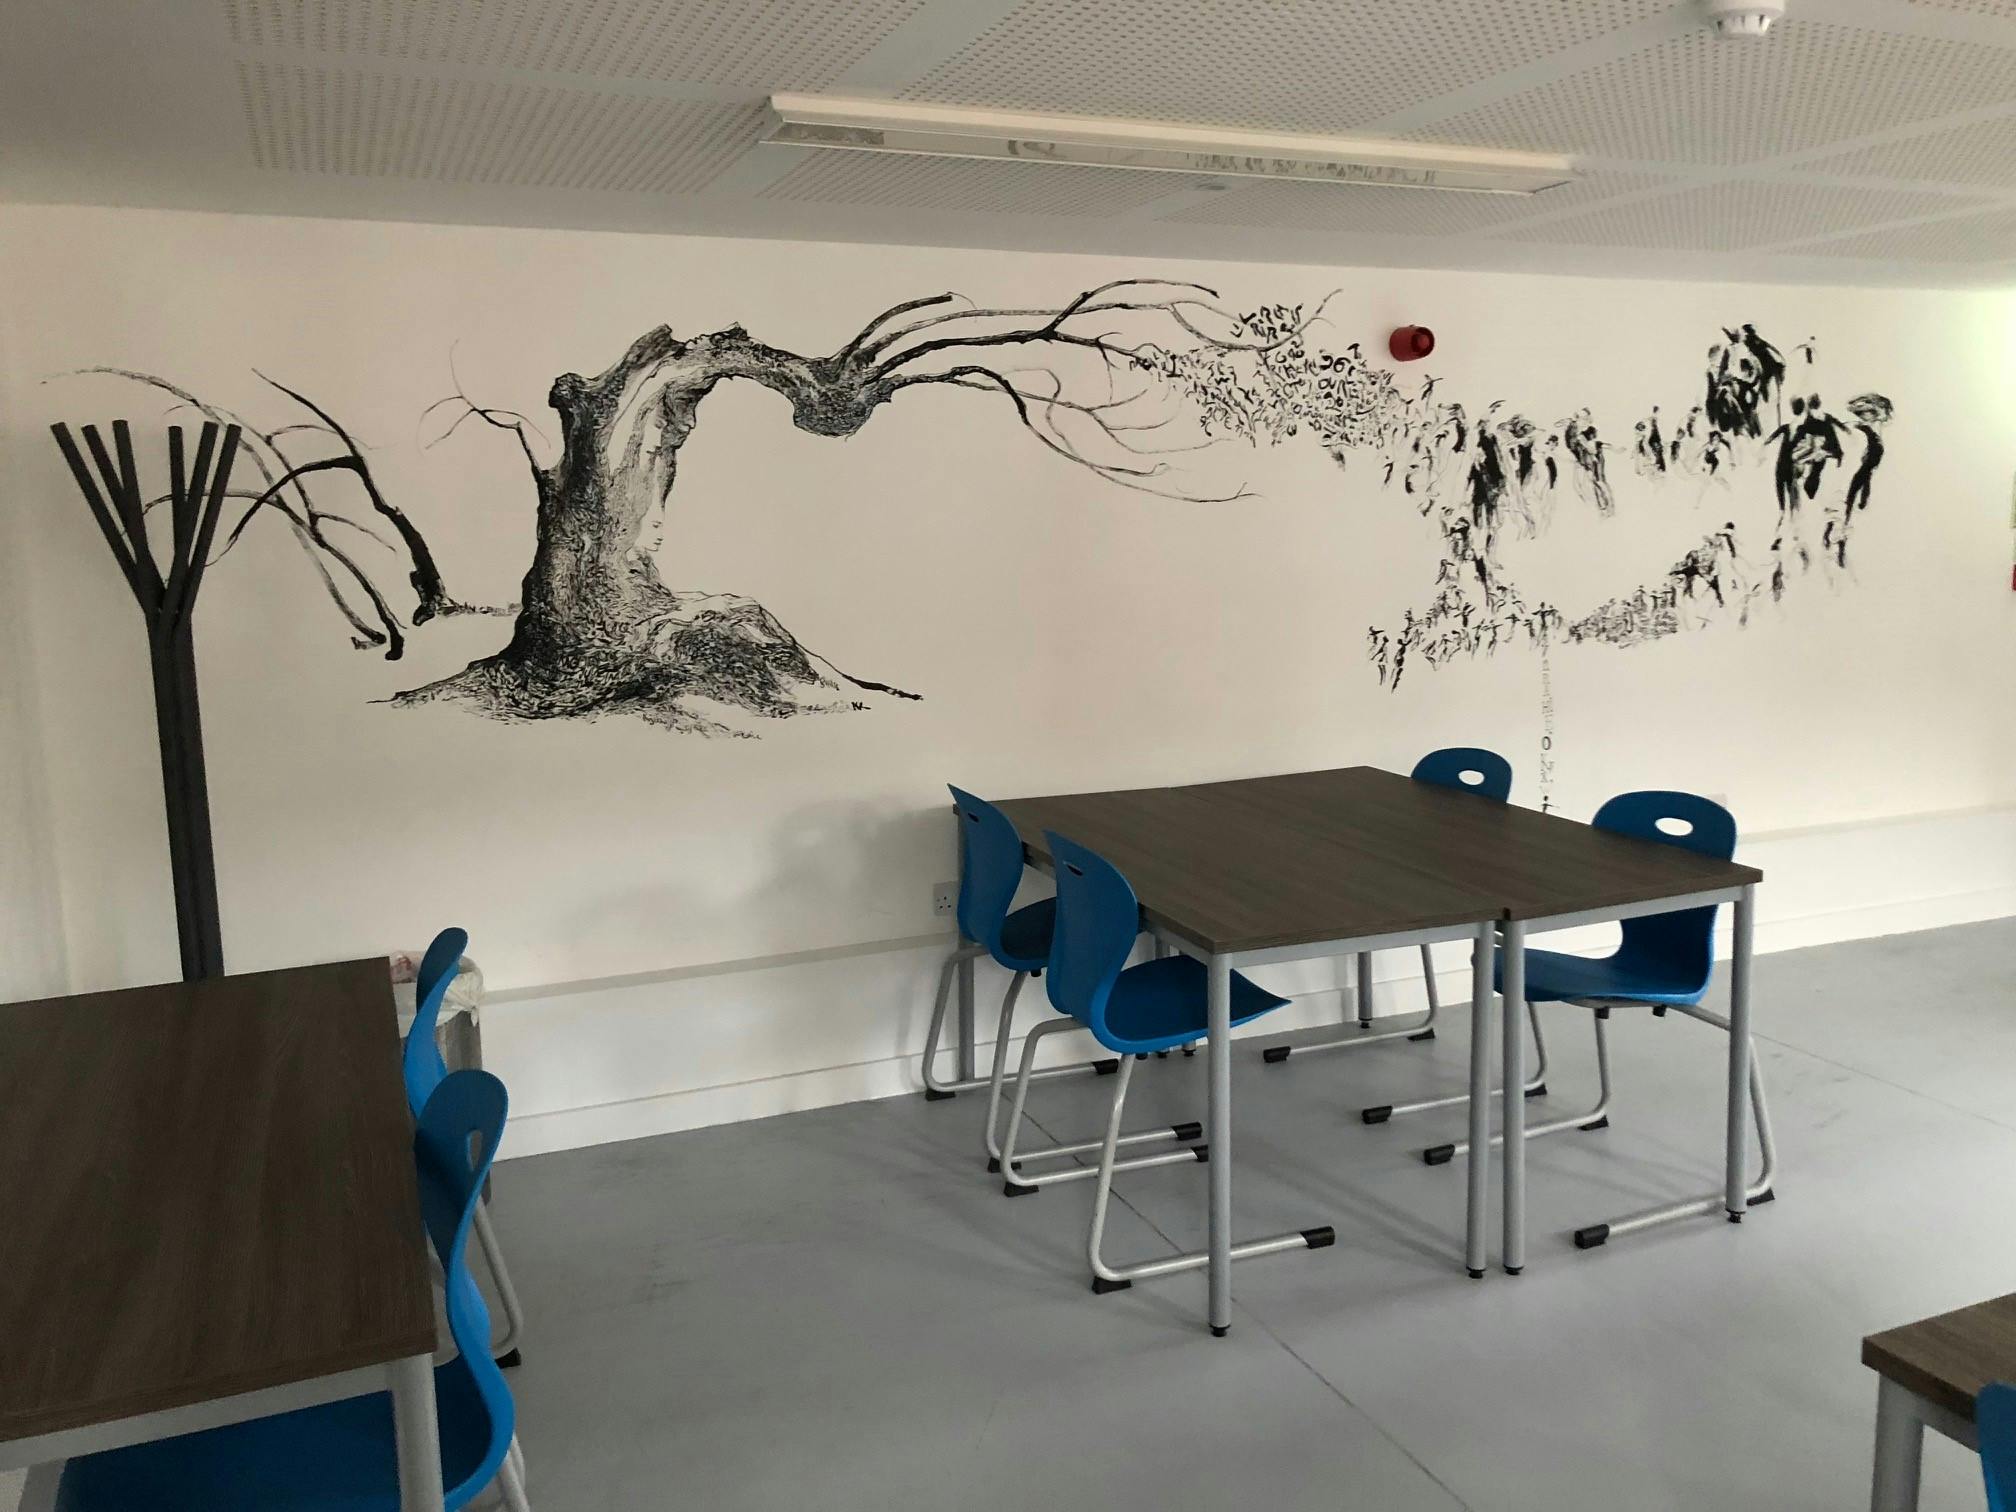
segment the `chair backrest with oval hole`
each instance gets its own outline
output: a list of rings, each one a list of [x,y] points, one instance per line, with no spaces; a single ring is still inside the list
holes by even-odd
[[[414,1157],[427,1171],[420,1185],[423,1220],[442,1268],[446,1316],[459,1356],[440,1368],[436,1376],[457,1375],[464,1391],[437,1384],[438,1409],[443,1415],[443,1447],[457,1462],[444,1464],[445,1503],[450,1509],[464,1506],[496,1477],[515,1432],[515,1406],[507,1383],[490,1353],[492,1320],[467,1266],[467,1249],[475,1212],[505,1125],[508,1099],[503,1083],[489,1072],[466,1068],[444,1076],[418,1113]]]
[[[1003,965],[1002,927],[1022,879],[1024,868],[1022,841],[1012,822],[992,804],[954,786],[948,788],[955,801],[960,837],[960,876],[956,915],[963,936],[985,947]]]
[[[1429,752],[1417,762],[1410,775],[1414,780],[1476,793],[1500,802],[1508,801],[1513,783],[1513,771],[1509,761],[1496,753],[1482,748],[1452,747]]]
[[[1648,790],[1623,793],[1604,802],[1591,821],[1596,828],[1683,848],[1724,860],[1732,858],[1738,836],[1735,818],[1719,804],[1695,794],[1674,791]],[[1712,973],[1714,923],[1718,907],[1712,905],[1623,921],[1622,956],[1673,978],[1675,991],[1705,990]]]
[[[1045,838],[1056,870],[1057,913],[1047,979],[1048,994],[1053,1007],[1085,1024],[1104,1043],[1109,1041],[1105,1012],[1112,988],[1121,973],[1141,929],[1140,905],[1131,885],[1118,869],[1097,853],[1046,830]]]

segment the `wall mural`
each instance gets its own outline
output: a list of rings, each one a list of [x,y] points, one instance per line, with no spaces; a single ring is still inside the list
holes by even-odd
[[[1434,377],[1408,389],[1353,344],[1336,353],[1313,344],[1325,305],[1234,310],[1200,285],[1131,278],[1097,286],[1051,309],[985,308],[948,292],[905,301],[880,312],[833,354],[808,357],[765,344],[739,325],[685,338],[659,325],[599,375],[561,374],[548,392],[558,433],[455,389],[423,417],[435,446],[475,426],[505,433],[522,457],[537,539],[516,605],[490,608],[455,599],[417,527],[384,494],[351,433],[303,391],[263,378],[297,413],[272,431],[246,426],[246,450],[261,478],[221,549],[227,552],[260,510],[277,511],[308,555],[358,645],[400,657],[406,627],[347,542],[358,533],[398,553],[415,597],[411,627],[448,614],[489,613],[512,618],[505,644],[450,676],[396,694],[395,705],[451,703],[500,720],[637,715],[681,732],[748,734],[756,721],[920,695],[839,669],[752,597],[668,587],[658,564],[682,454],[707,396],[723,381],[749,380],[783,396],[798,430],[831,439],[852,436],[885,406],[917,387],[966,389],[1000,407],[1040,447],[1112,485],[1190,501],[1231,503],[1245,491],[1188,490],[1181,455],[1224,445],[1314,442],[1340,467],[1366,467],[1436,533],[1440,562],[1419,603],[1365,637],[1370,668],[1389,690],[1411,672],[1520,645],[1596,642],[1625,647],[1725,620],[1745,625],[1759,602],[1781,601],[1799,578],[1845,574],[1854,518],[1869,505],[1891,401],[1868,391],[1831,410],[1816,390],[1814,342],[1782,350],[1749,324],[1721,330],[1685,408],[1640,419],[1624,460],[1586,408],[1544,424],[1494,398],[1479,410],[1439,393]],[[1767,539],[1742,539],[1734,522],[1712,530],[1662,573],[1572,610],[1527,595],[1507,568],[1507,546],[1557,530],[1602,531],[1621,514],[1613,470],[1627,465],[1656,504],[1662,490],[1770,489],[1776,521]],[[152,386],[218,423],[245,423],[155,375],[99,368]],[[325,497],[336,483],[356,490],[376,520],[358,520]]]

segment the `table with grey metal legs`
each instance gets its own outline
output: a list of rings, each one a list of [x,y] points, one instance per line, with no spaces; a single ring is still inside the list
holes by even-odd
[[[47,1512],[52,1509],[65,1460],[244,1422],[385,1390],[392,1394],[401,1512],[442,1512],[444,1500],[432,1355],[423,1354],[283,1385],[72,1428],[0,1442],[0,1470],[29,1469],[20,1512]]]
[[[1727,903],[1734,904],[1733,950],[1730,971],[1724,1182],[1719,1192],[1662,1205],[1607,1222],[1609,1237],[1722,1210],[1731,1222],[1741,1222],[1753,1194],[1747,1176],[1747,1110],[1751,1079],[1750,1008],[1755,884],[1749,884],[1531,919],[1512,918],[1500,926],[1504,1086],[1522,1086],[1525,1077],[1523,1036],[1525,941],[1529,934]],[[1517,1275],[1525,1264],[1525,1099],[1509,1096],[1503,1099],[1503,1269]],[[1480,1096],[1489,1096],[1473,1066],[1471,1150],[1477,1149]]]
[[[1929,1426],[1971,1450],[1979,1450],[1975,1424],[1915,1393],[1901,1382],[1885,1377],[1879,1380],[1870,1512],[1918,1512],[1924,1429]]]

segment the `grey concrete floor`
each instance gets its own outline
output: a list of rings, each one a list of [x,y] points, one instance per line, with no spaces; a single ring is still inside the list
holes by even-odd
[[[1463,1166],[1424,1167],[1421,1145],[1461,1137],[1461,1108],[1367,1128],[1357,1108],[1461,1087],[1467,1044],[1459,1021],[1431,1045],[1398,1044],[1265,1066],[1249,1042],[1236,1055],[1237,1229],[1248,1234],[1332,1222],[1338,1244],[1240,1264],[1231,1337],[1204,1334],[1201,1277],[1168,1278],[1103,1298],[1089,1293],[1083,1251],[1089,1187],[1006,1201],[977,1157],[983,1098],[886,1100],[508,1163],[497,1172],[495,1217],[529,1315],[525,1364],[513,1374],[534,1505],[546,1512],[1095,1508],[1190,1509],[1838,1509],[1865,1506],[1875,1385],[1857,1356],[1863,1333],[2016,1288],[2016,919],[1760,957],[1757,969],[1758,1044],[1781,1147],[1780,1197],[1739,1227],[1706,1218],[1577,1253],[1570,1229],[1719,1184],[1722,1036],[1690,1019],[1619,1016],[1611,1033],[1617,1097],[1608,1131],[1556,1135],[1531,1146],[1527,1273],[1470,1281],[1460,1270]],[[1122,1261],[1202,1243],[1204,1170],[1185,1165],[1119,1178],[1107,1252]],[[1542,1009],[1555,1064],[1541,1109],[1586,1107],[1596,1087],[1586,1012]],[[1128,1122],[1202,1116],[1202,1057],[1142,1065]],[[1112,1083],[1090,1079],[1037,1089],[1032,1111],[1050,1134],[1092,1135]],[[1926,1512],[1984,1505],[1973,1457],[1934,1437],[1926,1451]]]

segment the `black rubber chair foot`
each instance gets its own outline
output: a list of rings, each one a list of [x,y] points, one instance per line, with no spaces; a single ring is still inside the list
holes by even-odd
[[[1409,1036],[1410,1042],[1434,1041],[1436,1037],[1436,1030],[1432,1026]]]
[[[956,1093],[952,1091],[926,1087],[923,1095],[927,1101],[934,1101],[949,1100],[955,1097]]]
[[[501,1369],[514,1369],[522,1364],[522,1355],[520,1350],[515,1347],[503,1355],[497,1358],[494,1363]]]
[[[1199,1143],[1191,1147],[1197,1163],[1209,1163],[1209,1148],[1208,1144]]]
[[[1197,1048],[1193,1045],[1187,1045],[1182,1048],[1182,1054],[1186,1057],[1194,1057]]]
[[[1528,1099],[1547,1095],[1548,1089],[1546,1084],[1542,1082],[1533,1087],[1526,1089],[1523,1095]]]
[[[998,1158],[990,1157],[987,1162],[987,1170],[989,1174],[999,1174],[1001,1170],[1001,1165]]]
[[[1270,1064],[1276,1064],[1284,1062],[1288,1059],[1291,1053],[1292,1047],[1284,1045],[1266,1047],[1263,1051],[1263,1062]]]
[[[1523,1266],[1519,1267],[1509,1267],[1504,1267],[1504,1273],[1509,1276],[1517,1276],[1521,1274],[1523,1270]]]
[[[1768,1189],[1761,1194],[1748,1198],[1748,1206],[1752,1207],[1771,1202],[1775,1200],[1775,1191]]]
[[[1381,1105],[1362,1109],[1360,1114],[1362,1122],[1368,1125],[1382,1124],[1390,1119],[1393,1110],[1391,1105]]]
[[[1110,1280],[1103,1277],[1093,1276],[1091,1288],[1095,1294],[1103,1295],[1131,1289],[1132,1283],[1129,1279]]]
[[[1171,1131],[1174,1138],[1179,1141],[1188,1141],[1201,1139],[1203,1135],[1203,1129],[1201,1123],[1192,1121],[1178,1124],[1173,1126]]]
[[[1727,1220],[1732,1224],[1741,1224],[1744,1214],[1731,1212],[1726,1214]]]
[[[1003,1195],[1011,1198],[1026,1195],[1032,1195],[1039,1191],[1038,1187],[1018,1184],[1011,1182],[1003,1182]]]
[[[1324,1225],[1301,1231],[1307,1247],[1311,1250],[1334,1246],[1336,1239],[1334,1226]]]
[[[1483,1279],[1486,1273],[1483,1269],[1473,1268],[1467,1268],[1467,1274],[1472,1279]]]
[[[1161,1059],[1167,1059],[1169,1054],[1167,1050],[1155,1051],[1156,1058]]]
[[[1452,1143],[1426,1148],[1421,1152],[1424,1163],[1430,1166],[1437,1166],[1449,1163],[1454,1159],[1455,1147]]]
[[[1573,1234],[1574,1244],[1579,1249],[1592,1249],[1606,1244],[1611,1228],[1606,1222],[1578,1230]]]
[[[1110,1058],[1093,1062],[1095,1074],[1103,1076],[1117,1074],[1119,1067],[1119,1060]]]
[[[1609,1122],[1607,1115],[1577,1127],[1582,1131],[1594,1131],[1609,1128]]]
[[[1229,1333],[1229,1325],[1211,1325],[1210,1331],[1214,1338],[1221,1338],[1226,1337]]]

